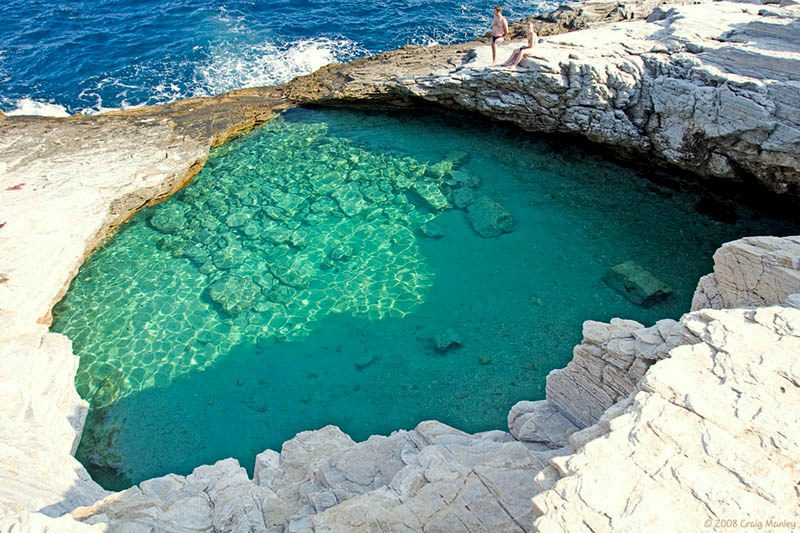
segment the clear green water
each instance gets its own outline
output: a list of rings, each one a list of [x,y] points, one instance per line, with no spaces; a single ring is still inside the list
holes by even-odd
[[[55,313],[54,330],[68,334],[81,361],[76,387],[93,405],[77,456],[104,485],[113,489],[169,472],[188,473],[194,466],[232,456],[251,469],[255,453],[279,446],[297,432],[334,423],[358,439],[436,418],[471,432],[504,427],[507,410],[517,400],[543,398],[546,373],[567,363],[585,319],[633,318],[648,324],[687,311],[697,279],[711,269],[711,254],[721,243],[749,234],[783,234],[798,230],[780,220],[740,209],[736,222],[722,223],[696,212],[697,196],[650,183],[635,172],[578,149],[537,140],[508,128],[439,117],[373,115],[353,112],[297,110],[215,152],[192,185],[164,203],[141,212],[83,266]],[[494,199],[514,216],[514,231],[493,239],[475,235],[463,210],[445,207],[452,188],[451,168],[481,181],[474,193]],[[648,309],[634,305],[600,281],[607,268],[629,259],[636,261],[674,289],[671,298]],[[464,344],[443,354],[435,350],[433,337],[449,328],[456,329]],[[443,238],[423,237],[419,228],[435,217]]]

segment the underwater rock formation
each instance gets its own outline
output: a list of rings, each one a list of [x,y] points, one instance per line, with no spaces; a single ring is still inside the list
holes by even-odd
[[[85,469],[72,455],[77,447],[89,404],[78,396],[74,383],[79,360],[72,353],[72,343],[63,335],[47,332],[45,326],[39,326],[36,331],[0,343],[0,404],[3,408],[0,421],[0,530],[9,531],[3,521],[3,511],[11,515],[25,511],[42,511],[51,516],[57,516],[109,494],[93,481]]]
[[[497,237],[505,233],[509,233],[513,230],[514,222],[513,218],[509,212],[501,205],[486,196],[481,196],[470,203],[466,210],[468,219],[474,231],[480,236],[486,238]]]
[[[627,261],[614,266],[604,275],[603,280],[607,285],[621,294],[630,301],[638,305],[649,306],[668,297],[672,290],[637,263],[633,261]]]
[[[334,426],[301,433],[284,444],[280,453],[268,449],[257,457],[253,482],[232,459],[197,468],[192,475],[157,478],[72,512],[73,517],[89,524],[176,530],[175,516],[186,516],[198,530],[239,527],[257,531],[371,531],[376,529],[419,531],[600,531],[639,530],[655,523],[669,531],[696,531],[707,521],[737,513],[744,517],[767,516],[790,521],[800,518],[795,485],[800,448],[796,432],[800,394],[794,361],[800,356],[800,308],[773,305],[748,309],[700,310],[686,315],[678,322],[665,320],[648,329],[635,322],[615,319],[609,324],[586,321],[583,340],[568,368],[550,375],[546,401],[517,403],[509,412],[509,432],[495,431],[470,435],[435,421],[422,422],[413,431],[400,431],[357,443]],[[759,239],[745,239],[725,246],[747,248]],[[767,239],[775,253],[771,261],[782,254],[778,241]]]
[[[434,343],[436,350],[443,353],[448,351],[453,348],[463,345],[463,338],[457,331],[452,328],[448,328],[434,337]]]
[[[281,451],[261,454],[253,482],[232,459],[196,469],[191,476],[166,476],[108,496],[72,456],[87,408],[73,388],[76,361],[67,338],[45,331],[51,309],[86,256],[116,227],[140,208],[165,197],[190,180],[204,162],[210,148],[265,121],[292,103],[342,104],[357,101],[396,106],[420,98],[454,108],[473,110],[536,131],[577,133],[598,142],[706,175],[755,180],[774,192],[797,195],[800,182],[797,27],[798,6],[719,2],[658,10],[648,19],[547,38],[519,72],[484,69],[487,50],[468,45],[407,49],[326,69],[280,88],[248,89],[209,99],[194,99],[156,108],[65,119],[0,116],[0,171],[11,185],[0,191],[0,269],[0,445],[0,530],[101,530],[125,526],[161,530],[366,530],[378,528],[487,531],[640,530],[653,528],[698,531],[706,519],[754,516],[798,521],[798,443],[800,285],[798,239],[750,238],[728,244],[717,253],[714,273],[701,280],[691,314],[647,328],[633,321],[588,322],[572,363],[548,378],[546,404],[515,411],[509,432],[469,435],[435,422],[357,444],[333,427],[297,436]],[[451,204],[464,209],[474,201],[464,183],[446,192],[434,185],[414,188],[435,211]],[[648,11],[615,3],[609,12],[596,3],[585,12],[599,20],[648,15]],[[352,215],[362,208],[358,191],[342,189],[334,207]],[[275,222],[285,222],[297,204],[297,197],[276,198]],[[235,253],[228,251],[212,257],[214,268],[235,270]],[[455,159],[425,171],[432,182],[458,166]],[[262,229],[227,217],[224,223],[252,237]],[[179,219],[152,223],[164,231],[183,228]],[[329,260],[346,261],[349,253],[340,249]],[[290,234],[291,246],[301,247],[303,236]],[[283,279],[288,287],[303,283],[298,279]]]

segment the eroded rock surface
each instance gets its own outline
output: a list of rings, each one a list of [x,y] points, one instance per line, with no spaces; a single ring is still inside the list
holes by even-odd
[[[754,307],[777,302],[785,302],[792,293],[800,293],[800,238],[792,237],[783,238],[758,237],[741,239],[724,245],[714,254],[714,272],[700,279],[692,304],[692,310],[708,308]]]
[[[0,343],[0,460],[0,531],[77,531],[92,530],[66,517],[52,520],[80,505],[87,505],[109,494],[92,480],[86,470],[73,456],[88,408],[88,403],[79,397],[73,384],[79,360],[72,354],[71,341],[59,334],[49,333],[40,325],[30,332]]]
[[[752,174],[762,186],[779,193],[800,193],[800,96],[797,85],[800,75],[800,45],[797,41],[799,6],[788,3],[771,6],[767,14],[760,3],[717,2],[694,5],[659,7],[655,11],[635,10],[630,17],[649,12],[648,18],[544,37],[517,70],[491,69],[489,46],[463,45],[431,48],[423,52],[407,49],[340,66],[332,66],[292,83],[288,89],[293,98],[304,96],[324,105],[370,100],[399,106],[419,98],[448,107],[476,111],[493,118],[511,122],[531,131],[573,133],[616,148],[619,153],[640,154],[708,176],[749,179]],[[596,20],[616,20],[625,10],[625,6],[593,3],[581,11],[590,19],[595,6],[600,14]],[[521,43],[511,43],[500,50],[500,56],[507,55]]]
[[[284,444],[280,453],[268,450],[257,457],[253,482],[233,459],[197,469],[191,476],[161,477],[72,512],[71,517],[88,524],[162,531],[466,531],[638,531],[654,525],[668,531],[698,531],[710,519],[723,519],[732,514],[748,519],[797,520],[800,498],[794,487],[800,475],[800,440],[796,437],[800,399],[800,306],[772,306],[741,309],[703,310],[685,315],[680,321],[664,320],[649,328],[630,320],[613,319],[609,324],[586,321],[582,340],[569,367],[549,375],[546,401],[517,403],[508,414],[509,432],[495,431],[470,435],[435,421],[423,422],[411,431],[400,431],[357,443],[334,426],[301,433]],[[749,238],[726,245],[770,246],[776,251],[790,245],[793,239]],[[800,292],[786,299],[800,303]],[[735,269],[722,276],[743,274]]]
[[[665,358],[672,348],[686,341],[682,325],[670,319],[661,320],[650,328],[634,321],[615,318],[609,324],[592,321],[583,322],[583,342],[574,348],[572,360],[565,368],[553,371],[548,375],[546,389],[548,399],[555,404],[564,415],[579,427],[585,427],[596,423],[606,410],[635,390],[636,384],[655,361]]]
[[[298,435],[277,452],[259,455],[253,482],[233,459],[198,468],[189,476],[165,476],[108,496],[72,456],[87,408],[72,386],[76,364],[68,339],[46,332],[50,311],[87,255],[119,224],[143,206],[165,197],[192,178],[213,146],[268,120],[277,111],[298,103],[401,106],[424,100],[509,121],[532,131],[576,133],[629,154],[641,154],[705,175],[756,180],[777,193],[797,194],[800,187],[800,50],[797,5],[730,2],[653,9],[649,2],[628,4],[597,2],[563,8],[539,25],[545,38],[519,71],[486,69],[488,50],[480,44],[409,48],[322,69],[279,88],[248,89],[209,99],[193,99],[159,107],[88,117],[52,118],[0,117],[0,427],[0,530],[27,531],[129,530],[134,531],[527,531],[533,527],[545,531],[674,529],[696,532],[707,517],[746,516],[798,520],[800,376],[797,371],[800,297],[800,237],[743,239],[722,247],[715,257],[715,272],[700,281],[693,308],[680,322],[665,320],[649,327],[631,321],[587,322],[571,363],[548,377],[546,401],[515,406],[509,416],[509,431],[470,435],[436,422],[357,444],[334,427]],[[429,188],[415,189],[433,210],[473,205],[472,176],[461,176],[447,197]],[[431,180],[457,167],[446,163],[430,168]],[[648,17],[644,20],[590,28],[602,22]],[[357,200],[341,197],[342,209],[357,209]],[[564,29],[591,28],[560,36]]]
[[[533,475],[544,467],[548,454],[538,454],[502,431],[471,435],[437,422],[423,422],[411,432],[399,431],[387,437],[376,436],[357,444],[334,426],[302,433],[285,443],[280,454],[269,450],[258,456],[253,483],[233,459],[197,469],[191,476],[167,476],[144,482],[137,487],[110,496],[93,505],[74,510],[71,516],[88,524],[107,524],[112,531],[135,527],[161,531],[421,531],[526,531],[532,519]]]
[[[533,499],[537,518],[533,526],[537,531],[640,531],[656,525],[663,531],[702,531],[707,520],[736,516],[738,520],[777,520],[796,521],[800,518],[800,498],[795,490],[800,473],[800,442],[792,428],[798,427],[800,398],[798,359],[800,355],[800,315],[797,309],[768,307],[752,310],[706,310],[684,316],[683,325],[696,342],[673,348],[668,359],[657,363],[644,377],[637,393],[617,407],[619,414],[606,423],[607,429],[570,456],[554,459],[549,474],[559,478],[549,489]]]

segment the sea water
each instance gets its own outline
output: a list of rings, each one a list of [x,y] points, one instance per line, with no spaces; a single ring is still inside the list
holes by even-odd
[[[0,109],[14,113],[59,115],[161,103],[194,96],[207,96],[246,86],[272,85],[331,63],[411,44],[424,45],[468,40],[488,32],[494,4],[475,0],[398,0],[386,1],[358,0],[83,0],[5,0],[0,3]],[[513,19],[553,9],[561,0],[510,0],[504,3],[507,15]]]
[[[470,432],[504,428],[506,414],[515,401],[543,399],[546,373],[569,362],[584,320],[634,319],[647,324],[688,311],[697,279],[711,270],[713,250],[726,241],[753,234],[788,234],[799,230],[785,221],[651,180],[565,138],[542,140],[510,128],[461,117],[368,114],[348,111],[296,110],[216,150],[192,184],[163,203],[140,212],[85,263],[55,311],[53,329],[69,336],[81,361],[76,383],[79,393],[92,404],[78,457],[104,486],[115,489],[167,472],[188,473],[195,466],[232,456],[251,470],[256,454],[267,448],[275,449],[298,432],[335,423],[358,440],[435,418]],[[602,282],[607,269],[626,261],[634,261],[672,289],[670,297],[649,307],[638,306]],[[499,236],[480,236],[466,211],[455,207],[485,196],[514,219]],[[459,340],[447,350],[437,339]]]

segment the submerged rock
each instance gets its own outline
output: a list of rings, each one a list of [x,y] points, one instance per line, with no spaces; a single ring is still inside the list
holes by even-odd
[[[186,225],[187,221],[183,212],[170,204],[164,204],[150,219],[150,224],[153,228],[162,233],[175,233]]]
[[[464,165],[468,163],[471,157],[470,153],[465,151],[458,150],[447,153],[446,159],[452,162],[452,166],[455,171],[460,168]]]
[[[446,197],[435,183],[428,181],[424,181],[415,183],[413,188],[432,210],[441,210],[449,207],[449,203]]]
[[[626,261],[611,268],[603,277],[604,283],[624,296],[633,303],[646,307],[665,299],[671,294],[672,290],[640,265],[632,261]]]
[[[476,195],[470,188],[464,187],[459,187],[450,191],[449,196],[450,201],[456,208],[465,209],[475,200]]]
[[[377,361],[377,356],[370,354],[362,354],[356,358],[355,362],[355,366],[358,370],[362,370],[372,365]]]
[[[437,219],[432,219],[420,227],[420,234],[428,238],[435,239],[439,239],[445,236],[445,231],[441,224],[439,223]]]
[[[513,230],[514,222],[513,218],[509,212],[502,206],[493,200],[486,196],[481,196],[471,203],[467,209],[467,215],[474,231],[480,236],[484,238],[496,237]]]
[[[435,179],[439,180],[442,179],[453,171],[454,165],[454,161],[446,159],[430,165],[427,168],[427,174]]]
[[[476,188],[480,186],[481,182],[480,178],[471,173],[458,170],[451,172],[450,177],[448,180],[452,185],[457,186],[471,188]]]
[[[281,284],[276,284],[271,289],[263,291],[269,301],[279,304],[287,304],[292,298],[294,294],[294,290],[289,286]]]
[[[330,251],[329,256],[332,261],[346,262],[350,260],[354,253],[352,246],[348,244],[341,244],[338,245]]]
[[[452,328],[448,328],[434,337],[434,343],[437,351],[444,353],[453,348],[461,346],[463,343],[463,339],[459,333]]]
[[[208,293],[210,298],[215,302],[220,305],[225,312],[231,315],[237,315],[252,308],[256,300],[261,292],[261,288],[253,282],[250,278],[233,274],[223,275],[219,280],[210,285]]]
[[[356,183],[347,183],[334,190],[331,195],[337,202],[341,210],[349,217],[355,216],[368,206],[367,205]]]
[[[237,228],[242,226],[247,223],[248,219],[244,214],[240,213],[235,213],[228,216],[225,221],[226,225],[230,228]]]
[[[222,249],[213,255],[213,264],[219,269],[225,270],[237,267],[242,264],[244,253],[243,249],[239,246],[233,245],[235,246],[229,246]]]

